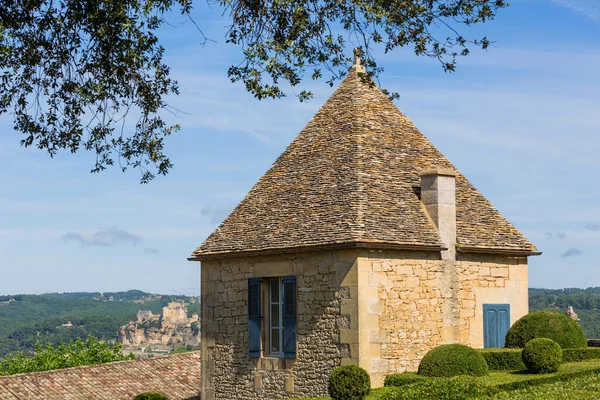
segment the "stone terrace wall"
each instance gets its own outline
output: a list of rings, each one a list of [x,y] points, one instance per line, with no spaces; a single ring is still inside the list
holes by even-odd
[[[340,339],[340,328],[349,328],[352,319],[356,320],[356,299],[350,299],[353,292],[356,297],[355,253],[338,251],[295,254],[283,257],[262,257],[204,261],[202,265],[202,350],[206,356],[203,360],[202,395],[203,400],[222,399],[273,399],[286,397],[321,396],[327,394],[327,379],[331,370],[342,363],[342,359],[349,359],[357,341],[347,337]],[[247,279],[251,277],[275,277],[296,274],[297,294],[297,358],[292,360],[270,357],[248,358]]]
[[[149,391],[161,392],[173,400],[200,400],[200,352],[191,352],[148,359],[141,359],[57,370],[0,377],[0,399],[5,400],[131,400],[135,395]]]

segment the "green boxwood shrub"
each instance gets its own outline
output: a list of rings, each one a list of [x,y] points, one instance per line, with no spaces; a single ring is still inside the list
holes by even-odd
[[[550,311],[538,311],[529,314],[523,317],[513,324],[513,325],[506,334],[505,348],[523,348],[531,340],[537,338],[548,338],[553,340],[559,344],[563,349],[568,348],[580,348],[587,347],[587,340],[581,327],[577,323],[562,313]]]
[[[161,393],[155,392],[146,392],[137,395],[132,399],[135,400],[169,400],[168,397]]]
[[[459,344],[448,344],[439,346],[429,351],[423,358],[418,368],[418,374],[431,377],[450,377],[460,375],[482,376],[487,374],[488,368],[486,361],[480,353],[473,349],[467,346]]]
[[[538,339],[533,339],[526,344],[522,352],[522,358],[524,363],[528,370],[535,373],[550,373],[558,371],[559,367],[562,362],[562,350],[559,344],[551,339],[545,338],[536,338]]]
[[[522,360],[521,349],[503,349],[491,348],[489,349],[483,349],[477,350],[484,358],[486,360],[489,370],[522,370],[526,368]]]
[[[600,359],[600,348],[596,347],[586,347],[588,348],[567,349],[563,349],[563,362],[578,362],[588,360],[596,359]]]
[[[399,374],[392,374],[385,377],[384,383],[384,387],[393,386],[398,387],[413,383],[427,378],[423,376],[417,374],[413,372],[407,372]]]
[[[368,373],[364,369],[354,365],[348,365],[335,368],[329,377],[328,390],[330,397],[334,400],[363,400],[369,393],[371,388],[370,377]]]
[[[454,377],[456,378],[445,379],[437,378],[425,379],[400,387],[385,387],[384,390],[378,390],[377,394],[372,397],[377,400],[425,400],[440,399],[453,400],[480,399],[489,398],[498,392],[496,388],[483,385],[474,378],[466,376]]]

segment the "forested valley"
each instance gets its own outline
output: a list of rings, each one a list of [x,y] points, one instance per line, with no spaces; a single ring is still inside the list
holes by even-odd
[[[36,342],[57,345],[62,342],[70,343],[79,338],[85,339],[89,334],[101,340],[111,341],[116,339],[119,327],[137,319],[138,310],[149,310],[156,314],[162,314],[162,307],[173,301],[184,301],[190,317],[194,312],[200,314],[200,306],[198,298],[178,295],[156,295],[137,290],[131,290],[124,292],[110,292],[54,293],[38,295],[12,295],[0,296],[0,358],[11,352],[20,351],[31,352]]]

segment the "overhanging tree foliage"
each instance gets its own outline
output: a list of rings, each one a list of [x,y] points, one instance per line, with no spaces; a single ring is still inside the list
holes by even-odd
[[[21,145],[36,146],[54,156],[60,149],[75,152],[84,149],[96,154],[95,173],[117,162],[121,168],[136,167],[142,171],[142,183],[150,180],[157,174],[167,174],[172,165],[164,150],[164,139],[179,128],[168,124],[160,114],[169,108],[164,96],[178,93],[177,82],[170,77],[169,66],[162,61],[164,51],[155,32],[165,23],[165,13],[178,11],[192,19],[192,0],[3,0],[0,4],[0,114],[9,113],[13,115],[15,130],[22,133]],[[285,97],[281,84],[297,87],[307,75],[316,80],[324,76],[330,84],[344,75],[350,61],[349,46],[361,48],[368,75],[376,75],[382,70],[372,57],[372,51],[377,45],[387,52],[399,47],[412,46],[415,54],[438,58],[446,71],[454,71],[457,56],[467,56],[470,46],[487,48],[489,41],[485,38],[470,39],[462,36],[461,28],[493,19],[498,10],[509,5],[503,0],[209,0],[213,6],[220,6],[231,19],[226,41],[241,48],[242,62],[229,68],[228,74],[232,81],[240,81],[259,99]],[[137,119],[134,128],[124,126],[127,116]],[[313,95],[303,89],[297,96],[302,101]]]

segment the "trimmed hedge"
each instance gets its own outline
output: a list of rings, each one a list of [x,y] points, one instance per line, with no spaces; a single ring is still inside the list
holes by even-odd
[[[498,349],[494,348],[492,349],[481,349],[477,350],[484,358],[486,360],[489,370],[524,370],[526,368],[522,360],[521,349]]]
[[[434,399],[463,400],[477,398],[488,398],[493,394],[497,393],[497,389],[481,385],[475,378],[466,376],[455,377],[457,378],[445,379],[437,379],[433,378],[429,379],[425,378],[417,382],[400,387],[385,387],[384,390],[378,390],[374,398],[378,400],[430,400]]]
[[[587,347],[587,340],[581,327],[577,323],[567,316],[559,312],[547,311],[538,311],[529,314],[523,317],[513,324],[513,325],[506,334],[505,348],[524,348],[528,341],[537,338],[546,338],[551,339],[558,343],[563,349],[568,348],[583,348]]]
[[[523,363],[521,353],[521,349],[506,348],[506,349],[494,349],[479,349],[477,350],[485,359],[488,365],[489,370],[522,370],[527,368]],[[596,359],[600,359],[600,348],[594,347],[585,347],[587,348],[567,349],[563,349],[563,363],[574,362],[578,362]]]
[[[430,377],[450,377],[460,375],[482,376],[487,374],[488,370],[488,366],[483,356],[475,350],[467,346],[459,344],[448,344],[439,346],[431,350],[424,356],[419,365],[418,370],[418,374]]]
[[[137,395],[132,399],[135,400],[169,400],[168,397],[161,393],[155,392],[146,392]]]
[[[523,362],[528,369],[529,370],[536,373],[550,373],[558,371],[559,367],[563,360],[562,354],[562,350],[559,344],[551,339],[545,338],[537,338],[528,342],[522,352],[522,356]]]
[[[395,386],[393,387],[398,387],[417,382],[422,380],[426,378],[413,372],[406,372],[399,374],[392,374],[385,377],[384,383],[384,387]]]
[[[568,349],[563,349],[563,362],[578,362],[588,360],[596,359],[600,359],[600,348],[596,347],[586,347],[588,348]]]
[[[499,390],[505,391],[521,389],[531,387],[564,381],[568,381],[572,379],[587,376],[600,374],[600,369],[591,369],[568,373],[561,373],[542,378],[524,380],[501,384],[496,386]]]
[[[370,377],[368,373],[364,369],[354,365],[348,365],[335,368],[329,377],[328,388],[328,393],[333,400],[363,400],[369,393],[371,388]]]

